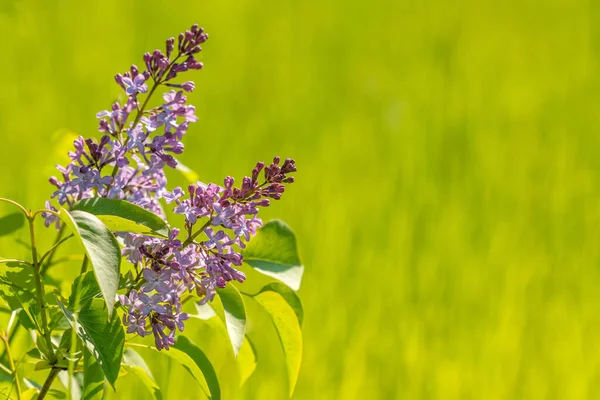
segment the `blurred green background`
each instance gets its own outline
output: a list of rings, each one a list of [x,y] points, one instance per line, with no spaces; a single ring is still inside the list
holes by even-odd
[[[111,77],[140,61],[142,52],[164,47],[164,40],[198,22],[211,34],[201,57],[206,69],[187,77],[198,83],[190,102],[196,106],[200,120],[185,138],[187,150],[182,160],[206,181],[221,182],[224,175],[247,175],[256,162],[277,155],[295,158],[300,172],[284,200],[267,210],[263,218],[284,218],[298,235],[306,271],[301,293],[305,306],[304,357],[295,399],[431,399],[600,398],[600,156],[600,5],[591,1],[429,1],[377,0],[372,2],[340,0],[270,1],[132,1],[0,0],[0,195],[39,208],[53,190],[47,181],[55,163],[62,162],[67,131],[96,135],[96,112],[107,108],[121,93]],[[258,346],[264,352],[256,372],[236,398],[285,399],[285,372],[275,338],[266,336]],[[167,398],[196,398],[198,388],[182,369],[157,356],[150,366]],[[147,394],[134,378],[126,377],[118,385],[119,398],[145,398]],[[8,239],[0,240],[0,256],[25,256],[25,250]],[[78,267],[62,272],[74,277]],[[173,175],[173,183],[184,183],[180,176]],[[201,328],[192,338],[201,341]]]

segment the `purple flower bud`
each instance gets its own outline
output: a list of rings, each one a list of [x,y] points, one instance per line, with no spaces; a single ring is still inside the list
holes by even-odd
[[[116,83],[120,85],[124,90],[125,88],[125,86],[123,82],[123,76],[120,74],[118,74],[114,76]]]
[[[194,70],[199,70],[203,68],[203,63],[194,59],[187,62],[187,64],[188,68]]]
[[[169,59],[174,49],[174,38],[168,38],[166,42],[166,57]]]
[[[194,82],[190,81],[186,81],[182,86],[182,89],[187,92],[191,92],[194,91],[195,87]]]

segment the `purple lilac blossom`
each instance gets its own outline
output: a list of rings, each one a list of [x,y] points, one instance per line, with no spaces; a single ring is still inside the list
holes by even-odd
[[[172,229],[169,237],[165,239],[121,232],[117,234],[123,239],[122,256],[134,265],[138,277],[126,293],[118,297],[125,311],[122,319],[128,333],[144,336],[153,334],[157,349],[169,349],[173,344],[176,330],[183,331],[188,315],[182,311],[182,296],[196,294],[202,304],[213,300],[217,290],[231,281],[243,282],[247,277],[235,267],[243,265],[240,251],[263,224],[257,215],[259,208],[268,206],[271,199],[279,200],[286,184],[295,181],[289,174],[296,171],[294,160],[288,159],[281,164],[278,156],[268,167],[259,161],[249,177],[244,178],[240,187],[235,189],[233,177],[226,177],[223,185],[196,183],[185,189],[178,187],[168,192],[164,167],[176,168],[177,164],[175,157],[184,151],[182,140],[191,123],[196,122],[195,108],[188,104],[184,92],[192,92],[195,88],[194,82],[177,83],[172,80],[187,71],[201,69],[203,65],[195,57],[209,36],[195,24],[176,39],[167,39],[165,53],[158,50],[143,55],[145,70],[141,72],[134,64],[127,73],[115,75],[115,80],[128,97],[124,104],[114,103],[110,109],[98,113],[100,140],[77,138],[69,155],[71,161],[66,167],[56,166],[61,176],[48,179],[57,188],[52,195],[61,206],[70,207],[79,200],[94,197],[106,197],[129,201],[165,218],[160,199],[173,206],[175,213],[185,217],[185,230]],[[150,96],[161,86],[168,88],[162,95],[162,104],[146,110]],[[60,220],[47,211],[44,215],[46,227],[54,224],[60,229]],[[48,200],[45,209],[57,211]],[[264,170],[264,178],[259,183],[259,176]],[[138,97],[147,94],[143,100]]]

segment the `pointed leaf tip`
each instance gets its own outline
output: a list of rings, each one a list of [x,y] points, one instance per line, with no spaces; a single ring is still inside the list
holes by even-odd
[[[267,223],[260,229],[256,235],[248,244],[242,253],[245,262],[260,272],[279,280],[295,291],[299,290],[304,270],[298,254],[296,238],[291,228],[282,221],[278,220],[274,220]]]

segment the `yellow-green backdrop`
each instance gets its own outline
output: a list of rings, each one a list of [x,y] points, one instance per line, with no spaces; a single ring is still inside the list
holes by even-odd
[[[96,135],[96,112],[107,108],[120,92],[111,76],[140,61],[142,52],[163,47],[163,40],[198,22],[211,34],[202,54],[206,69],[191,76],[198,88],[189,96],[201,119],[184,138],[187,150],[182,160],[206,181],[221,181],[226,174],[240,177],[249,172],[257,160],[279,155],[297,159],[297,182],[264,217],[285,219],[298,235],[306,271],[301,293],[305,306],[304,357],[295,399],[471,399],[600,398],[600,78],[600,5],[582,0],[522,1],[290,0],[150,1],[0,0],[0,196],[13,198],[30,207],[41,207],[53,188],[46,182],[71,132]],[[258,369],[239,397],[271,399],[285,398],[285,370],[275,341],[264,341]],[[195,398],[198,388],[182,369],[156,356],[150,366],[167,399]],[[129,375],[118,385],[118,398],[146,398],[146,391]],[[25,250],[9,238],[0,239],[0,256],[25,256]],[[77,266],[60,270],[67,278],[76,276]]]

